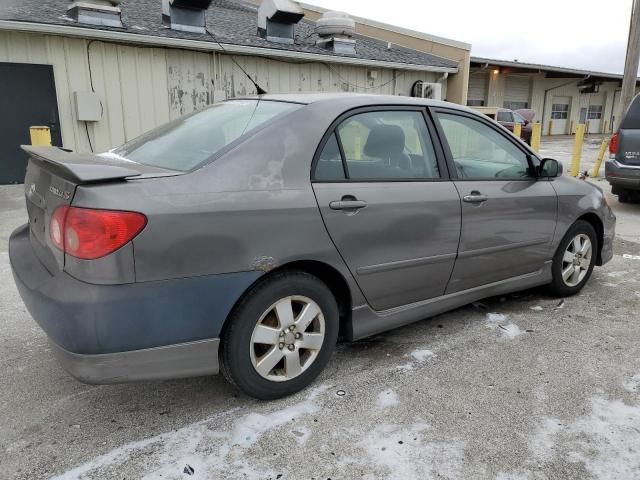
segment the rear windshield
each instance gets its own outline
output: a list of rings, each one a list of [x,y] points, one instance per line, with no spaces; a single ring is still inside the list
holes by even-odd
[[[139,137],[112,151],[113,154],[142,164],[181,171],[189,171],[206,162],[222,149],[246,133],[277,116],[301,107],[302,105],[282,102],[251,100],[234,100],[213,105],[205,109],[180,118]]]

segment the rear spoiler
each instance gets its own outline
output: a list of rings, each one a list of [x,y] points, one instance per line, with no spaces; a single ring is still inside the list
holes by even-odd
[[[107,181],[121,180],[142,175],[146,169],[141,165],[131,162],[131,167],[124,161],[117,161],[92,154],[83,154],[70,152],[57,147],[41,146],[30,146],[24,145],[20,147],[35,160],[44,163],[59,176],[77,184],[83,184]]]

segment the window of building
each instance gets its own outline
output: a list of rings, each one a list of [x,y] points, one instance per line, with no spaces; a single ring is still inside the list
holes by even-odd
[[[506,101],[502,104],[504,108],[512,110],[527,109],[529,108],[529,104],[528,102],[520,101]]]
[[[568,119],[569,111],[569,104],[552,104],[551,119]]]
[[[602,117],[603,108],[602,105],[590,105],[588,111],[587,118],[590,120],[600,120]]]
[[[474,99],[468,99],[467,102],[467,106],[485,106],[485,102],[484,100]]]

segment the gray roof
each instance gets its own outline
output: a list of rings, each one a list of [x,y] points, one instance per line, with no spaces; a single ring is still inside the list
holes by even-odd
[[[529,63],[516,61],[511,61],[495,59],[491,59],[482,57],[471,57],[471,63],[484,64],[499,66],[509,67],[540,72],[550,72],[564,74],[579,77],[595,77],[609,79],[621,80],[624,75],[619,74],[578,69],[571,68]]]
[[[55,25],[72,26],[151,36],[213,42],[213,38],[207,35],[174,31],[162,25],[161,14],[161,0],[121,0],[123,28],[98,27],[82,24],[78,24],[66,16],[66,10],[70,3],[68,0],[28,0],[10,1],[0,8],[0,19]],[[226,44],[325,55],[329,58],[333,56],[351,57],[347,55],[338,55],[326,49],[315,46],[314,22],[303,19],[295,28],[296,36],[295,44],[289,45],[271,42],[257,36],[257,7],[237,1],[227,0],[214,0],[206,15],[207,28],[213,33],[219,42]],[[433,68],[454,69],[458,66],[457,62],[430,54],[395,45],[389,50],[386,42],[363,36],[356,36],[356,59],[422,66]]]

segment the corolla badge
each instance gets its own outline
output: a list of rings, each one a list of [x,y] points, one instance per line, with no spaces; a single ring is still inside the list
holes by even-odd
[[[49,186],[49,192],[58,197],[63,199],[64,200],[69,200],[70,198],[70,192],[63,191],[53,186]]]

